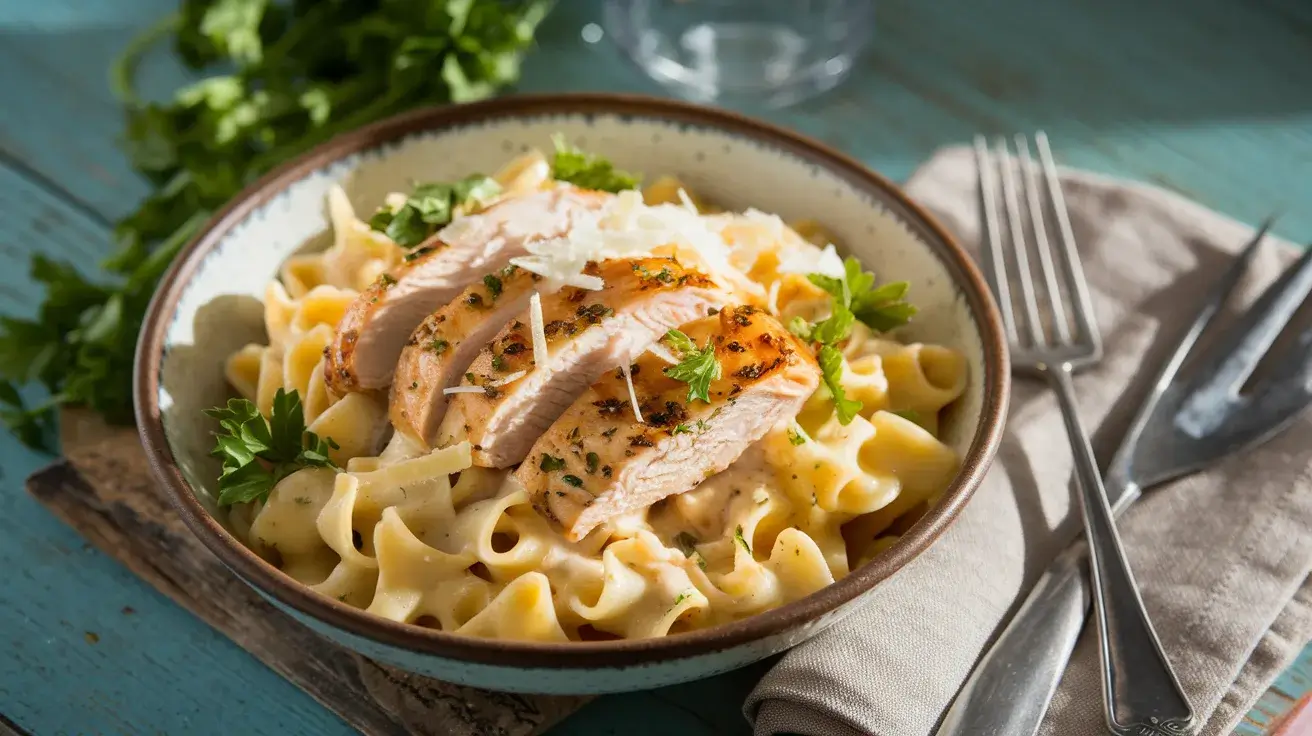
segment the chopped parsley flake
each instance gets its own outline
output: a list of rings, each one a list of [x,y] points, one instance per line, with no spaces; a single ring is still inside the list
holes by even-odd
[[[587,472],[591,474],[596,472],[599,466],[599,455],[594,452],[590,452],[585,456]]]
[[[503,286],[501,279],[496,276],[491,274],[486,274],[482,280],[493,302],[502,294]]]
[[[543,452],[539,466],[540,470],[544,472],[550,472],[562,470],[567,466],[563,458],[552,456]]]
[[[748,554],[752,554],[752,550],[744,536],[742,526],[738,525],[735,529],[734,538],[743,548]]]
[[[583,486],[583,480],[577,476],[570,474],[562,476],[562,480],[566,483],[574,487],[579,488]]]

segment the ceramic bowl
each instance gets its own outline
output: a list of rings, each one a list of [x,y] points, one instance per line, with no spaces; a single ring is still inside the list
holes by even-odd
[[[504,98],[483,103],[420,110],[343,135],[263,178],[229,203],[182,252],[158,289],[144,327],[136,357],[135,398],[140,433],[156,473],[188,526],[229,568],[278,607],[333,641],[375,659],[442,680],[500,690],[561,693],[598,693],[656,687],[731,670],[794,646],[831,625],[879,592],[879,586],[944,533],[979,484],[999,442],[1008,394],[1008,361],[998,314],[977,268],[943,228],[892,184],[857,162],[813,140],[733,113],[664,100],[603,94]],[[938,505],[883,554],[837,583],[794,603],[731,624],[654,639],[555,644],[525,643],[471,638],[384,620],[306,589],[249,551],[231,532],[215,503],[217,464],[208,455],[213,427],[200,413],[231,395],[221,370],[225,356],[250,341],[264,341],[259,298],[286,256],[326,243],[325,195],[333,184],[342,184],[359,212],[371,212],[388,192],[418,180],[439,180],[492,169],[532,145],[549,151],[553,132],[612,159],[625,170],[679,175],[695,192],[733,210],[751,206],[789,218],[816,217],[878,275],[910,281],[920,314],[906,332],[909,339],[944,343],[965,352],[970,370],[969,389],[944,417],[945,440],[962,456],[961,471]]]

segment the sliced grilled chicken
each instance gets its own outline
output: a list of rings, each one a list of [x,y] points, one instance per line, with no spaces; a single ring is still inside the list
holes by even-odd
[[[470,286],[456,298],[427,317],[412,334],[397,363],[390,396],[390,418],[397,431],[431,446],[447,408],[445,389],[457,385],[471,363],[492,337],[516,316],[526,309],[535,286],[542,278],[535,273],[510,265]]]
[[[794,417],[819,384],[821,373],[812,353],[776,320],[753,306],[736,306],[679,328],[701,347],[710,339],[722,373],[709,384],[709,402],[689,398],[689,384],[663,375],[669,364],[648,351],[631,366],[634,388],[643,422],[636,421],[626,380],[620,371],[612,370],[582,394],[535,444],[515,476],[527,489],[539,514],[561,526],[570,539],[578,540],[600,523],[696,487],[703,479],[725,469],[778,422]]]
[[[484,392],[454,394],[437,440],[441,444],[466,438],[472,443],[474,464],[486,467],[508,467],[521,461],[540,434],[594,381],[646,347],[669,329],[723,306],[729,297],[701,272],[685,268],[672,258],[643,258],[590,264],[586,272],[600,277],[606,285],[598,292],[568,287],[543,298],[541,306],[548,357],[544,365],[535,365],[530,311],[520,316],[488,343],[466,373],[461,386],[483,386]]]
[[[403,264],[383,275],[374,284],[359,295],[343,317],[326,352],[325,379],[330,388],[340,396],[353,391],[383,388],[390,385],[398,357],[416,326],[433,311],[451,301],[463,288],[507,264],[511,258],[525,254],[528,243],[560,236],[587,219],[594,219],[613,195],[570,188],[561,188],[503,201],[481,213],[457,219],[408,256]]]

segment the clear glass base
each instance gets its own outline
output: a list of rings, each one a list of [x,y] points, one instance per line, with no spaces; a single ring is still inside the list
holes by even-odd
[[[646,74],[675,93],[695,101],[782,107],[832,88],[845,77],[870,34],[872,22],[868,3],[851,1],[778,3],[765,0],[750,2],[663,2],[659,0],[608,0],[605,18],[608,34]],[[813,13],[797,13],[807,5],[826,6]],[[786,4],[792,13],[770,12]]]

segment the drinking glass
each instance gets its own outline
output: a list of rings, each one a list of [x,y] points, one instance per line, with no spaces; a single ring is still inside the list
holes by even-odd
[[[836,86],[850,71],[873,31],[873,0],[607,0],[604,9],[605,31],[647,75],[677,94],[696,101],[753,106],[783,107]]]

